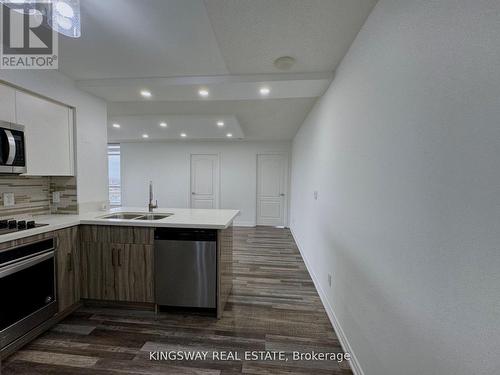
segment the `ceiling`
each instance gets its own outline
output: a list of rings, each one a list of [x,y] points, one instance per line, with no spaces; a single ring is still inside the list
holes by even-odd
[[[108,115],[111,119],[122,116],[141,116],[156,115],[161,116],[165,114],[178,115],[222,116],[229,111],[237,118],[243,134],[240,138],[251,140],[291,140],[294,136],[315,102],[316,98],[293,98],[291,99],[277,99],[234,101],[220,101],[202,102],[198,101],[184,102],[120,102],[108,104]],[[124,140],[120,136],[110,131],[109,136],[112,141]],[[209,124],[215,132],[219,132],[212,120]],[[151,122],[153,127],[158,123]],[[219,138],[225,138],[224,133]],[[112,119],[109,125],[111,129]],[[217,138],[215,135],[212,139]]]
[[[130,115],[110,116],[108,127],[108,136],[113,142],[128,141],[160,140],[189,140],[193,139],[202,140],[209,140],[230,138],[233,139],[240,139],[244,137],[239,123],[235,116],[221,115],[195,115],[191,114],[179,115],[153,115],[149,114],[139,115]]]
[[[290,72],[318,72],[333,71],[344,56],[374,4],[375,0],[207,0],[205,2],[212,27],[228,70],[232,74],[272,73],[277,71],[271,63],[279,56],[293,56],[298,61]]]
[[[157,130],[156,117],[185,116],[185,120],[175,122],[189,128],[193,138],[200,139],[226,138],[223,132],[206,124],[213,122],[212,116],[234,118],[240,129],[239,138],[250,139],[291,140],[316,99],[324,93],[332,79],[333,72],[359,31],[376,0],[121,0],[86,0],[81,2],[82,12],[82,37],[78,39],[60,37],[60,71],[77,81],[79,88],[108,101],[110,126],[116,117],[127,116],[119,130],[111,128],[109,134],[110,141],[137,140],[137,135],[149,120],[152,132]],[[297,61],[289,71],[282,71],[273,66],[273,61],[280,56],[291,56]],[[268,87],[272,91],[264,98],[259,92],[260,87]],[[204,99],[197,94],[202,87],[211,93]],[[139,94],[145,88],[153,95],[146,99]]]
[[[79,39],[60,38],[60,71],[77,80],[108,78],[162,77],[170,77],[196,75],[223,75],[229,73],[221,54],[202,0],[85,0],[81,2],[82,35]]]
[[[272,90],[265,99],[280,98],[315,97],[323,94],[331,82],[333,75],[329,73],[308,73],[310,74],[264,75],[224,76],[190,77],[128,79],[106,79],[79,81],[79,87],[97,96],[102,97],[111,102],[130,101],[136,101],[140,96],[140,91],[145,88],[152,93],[152,97],[148,101],[201,101],[226,100],[248,100],[263,99],[259,92],[260,87],[267,87]],[[198,92],[199,88],[207,88],[211,94],[205,98],[200,98]]]

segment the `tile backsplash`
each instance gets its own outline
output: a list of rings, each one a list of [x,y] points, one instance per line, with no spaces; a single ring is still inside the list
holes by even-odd
[[[51,213],[66,214],[74,214],[78,213],[76,181],[76,177],[39,177],[17,176],[0,176],[0,218],[7,218],[47,214]],[[15,201],[15,206],[4,207],[3,197],[3,193],[14,193]],[[52,204],[52,194],[55,190],[60,192],[60,202]]]
[[[77,199],[77,194],[76,177],[59,177],[49,177],[49,202],[53,201],[52,200],[52,192],[60,192],[60,203],[51,203],[51,213],[58,214],[77,214],[79,210]]]

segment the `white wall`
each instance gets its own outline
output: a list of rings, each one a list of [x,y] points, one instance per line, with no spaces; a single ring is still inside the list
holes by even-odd
[[[171,208],[182,208],[189,207],[190,193],[190,154],[220,154],[221,208],[232,209],[239,209],[241,213],[234,223],[241,225],[255,225],[256,217],[256,162],[258,153],[289,152],[291,142],[245,142],[237,141],[215,142],[173,142],[121,143],[122,182],[122,206],[146,206],[148,202],[148,180],[153,180],[155,187],[155,194],[160,207]]]
[[[293,231],[328,308],[333,310],[352,350],[367,375],[437,375],[496,374],[500,373],[500,186],[500,1],[494,0],[380,0],[337,72],[334,82],[309,115],[293,141],[291,214]],[[333,273],[333,287],[328,286],[328,273]],[[319,201],[313,199],[313,190],[319,190]]]
[[[81,211],[99,208],[101,204],[108,201],[107,160],[107,112],[105,102],[76,88],[72,80],[56,71],[10,70],[0,70],[0,79],[23,88],[75,107],[76,111],[76,150],[78,197]]]

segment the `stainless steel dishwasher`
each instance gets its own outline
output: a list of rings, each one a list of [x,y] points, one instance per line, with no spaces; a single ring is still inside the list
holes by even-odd
[[[162,228],[155,228],[155,303],[159,305],[179,307],[216,308],[216,284],[217,280],[216,251],[217,231],[208,229]]]

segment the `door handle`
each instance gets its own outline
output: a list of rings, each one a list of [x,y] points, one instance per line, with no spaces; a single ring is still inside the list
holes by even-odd
[[[67,267],[67,271],[70,272],[73,270],[73,258],[72,253],[68,253]]]
[[[6,162],[6,165],[12,165],[15,159],[16,153],[16,145],[14,137],[11,131],[9,130],[4,130],[8,140],[9,146],[9,154],[8,158]]]
[[[282,197],[286,195],[284,193],[280,193],[280,197],[281,195]]]
[[[194,192],[191,193],[192,195],[196,195],[196,193]]]
[[[39,255],[16,263],[9,266],[3,267],[0,271],[0,279],[15,273],[33,266],[53,257],[54,259],[54,251],[50,251]]]

